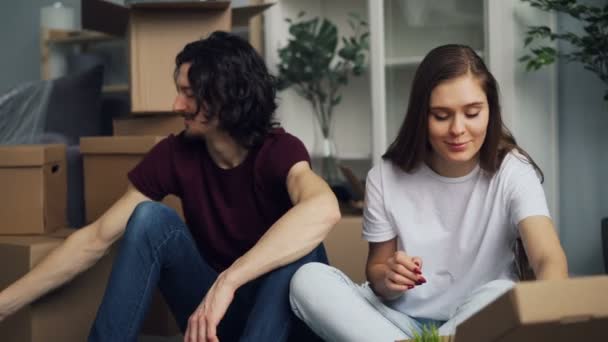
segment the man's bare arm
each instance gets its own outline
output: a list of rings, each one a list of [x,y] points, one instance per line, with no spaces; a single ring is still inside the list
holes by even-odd
[[[78,230],[71,235],[28,273],[7,288],[0,292],[0,321],[21,308],[39,298],[50,291],[66,283],[96,263],[108,250],[111,245],[122,236],[129,218],[137,204],[150,199],[131,186],[130,186],[125,194],[108,210],[97,220],[89,225]]]
[[[287,188],[294,206],[275,222],[261,238],[254,247],[237,260],[226,272],[234,276],[239,286],[259,276],[296,260],[307,254],[323,241],[326,236],[340,218],[340,212],[337,199],[327,184],[311,170],[307,162],[299,162],[293,166],[288,175],[287,182]]]

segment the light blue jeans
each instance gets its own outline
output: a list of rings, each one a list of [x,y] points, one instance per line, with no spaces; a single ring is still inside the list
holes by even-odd
[[[391,341],[412,338],[415,331],[420,332],[425,325],[433,324],[439,328],[439,335],[453,335],[458,325],[512,287],[514,282],[506,280],[496,280],[488,283],[472,292],[471,296],[464,301],[448,321],[440,321],[410,317],[387,306],[373,293],[368,284],[357,285],[338,269],[319,263],[310,263],[301,267],[292,278],[290,286],[290,302],[293,312],[301,319],[316,333],[326,341]]]

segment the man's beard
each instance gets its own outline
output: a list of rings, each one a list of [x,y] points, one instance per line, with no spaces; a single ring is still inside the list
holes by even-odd
[[[197,142],[204,141],[204,135],[200,133],[193,132],[189,127],[185,127],[187,128],[184,131],[184,137],[189,141],[193,142]]]

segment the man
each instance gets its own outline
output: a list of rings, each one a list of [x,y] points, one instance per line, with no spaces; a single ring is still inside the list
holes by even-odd
[[[287,339],[292,319],[288,301],[289,280],[299,266],[310,261],[327,261],[320,243],[340,217],[337,200],[325,182],[311,171],[307,152],[300,141],[274,125],[275,85],[262,60],[247,42],[229,33],[214,32],[208,38],[190,43],[177,55],[175,74],[177,93],[173,109],[185,117],[185,130],[158,143],[128,175],[131,184],[121,199],[96,221],[73,234],[32,271],[0,293],[0,320],[96,263],[115,241],[123,237],[103,301],[89,336],[90,341],[135,341],[155,286],[159,287],[183,331],[186,341],[234,341],[282,341]],[[156,202],[170,193],[181,197],[186,223],[182,222],[174,211]]]

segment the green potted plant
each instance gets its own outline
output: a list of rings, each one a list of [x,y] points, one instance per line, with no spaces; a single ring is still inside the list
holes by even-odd
[[[583,4],[573,0],[521,0],[528,3],[533,7],[546,11],[554,11],[567,14],[578,20],[582,23],[584,32],[579,34],[571,32],[561,33],[553,32],[548,26],[531,26],[527,32],[524,43],[528,47],[531,43],[546,39],[566,41],[575,48],[571,53],[560,53],[551,46],[538,46],[529,48],[531,53],[521,57],[520,61],[526,63],[527,70],[537,70],[542,67],[554,63],[559,56],[569,62],[581,62],[585,69],[592,71],[600,78],[607,87],[604,98],[608,102],[608,4],[602,8]]]
[[[300,12],[296,20],[286,19],[289,29],[289,39],[287,45],[279,49],[278,79],[279,89],[293,88],[298,94],[308,100],[311,105],[322,135],[322,141],[316,143],[321,159],[316,171],[331,185],[335,185],[341,182],[341,177],[338,170],[332,133],[332,120],[335,106],[339,105],[342,99],[341,89],[348,84],[349,77],[362,75],[367,66],[367,53],[369,49],[369,34],[366,21],[356,14],[350,13],[348,22],[353,32],[349,35],[338,37],[338,29],[329,19],[321,18],[303,19],[305,12]]]

